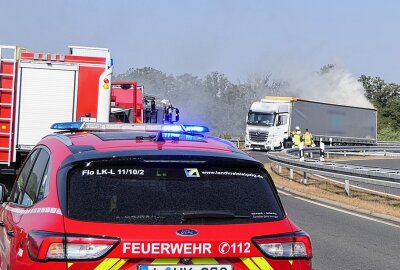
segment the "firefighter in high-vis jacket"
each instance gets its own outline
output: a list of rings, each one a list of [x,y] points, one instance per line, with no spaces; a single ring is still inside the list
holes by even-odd
[[[296,128],[292,133],[293,148],[299,148],[300,144],[302,140],[302,136],[301,131],[299,126],[296,126]]]
[[[313,136],[311,132],[310,133],[308,129],[305,129],[305,133],[303,135],[304,146],[307,147],[312,147],[314,145]]]

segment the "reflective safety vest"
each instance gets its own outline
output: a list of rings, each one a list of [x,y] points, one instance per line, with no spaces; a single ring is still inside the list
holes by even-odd
[[[313,137],[311,133],[309,132],[307,132],[303,135],[304,141],[305,146],[310,146],[312,145]]]
[[[296,148],[299,147],[301,140],[301,136],[303,135],[295,133],[293,136],[293,143]]]

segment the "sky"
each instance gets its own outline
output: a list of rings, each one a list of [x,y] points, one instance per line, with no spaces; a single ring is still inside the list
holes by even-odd
[[[257,0],[133,0],[126,1],[79,0],[0,0],[1,19],[0,44],[17,45],[36,52],[67,53],[67,45],[77,45],[109,48],[114,60],[116,74],[123,73],[130,68],[153,67],[169,74],[191,73],[201,77],[213,71],[224,72],[232,82],[242,81],[252,75],[269,73],[277,79],[284,79],[288,74],[306,70],[317,72],[324,64],[335,64],[357,77],[363,74],[382,77],[386,82],[400,83],[400,15],[400,1],[392,0],[379,1],[367,0],[360,1],[296,0],[281,1]]]

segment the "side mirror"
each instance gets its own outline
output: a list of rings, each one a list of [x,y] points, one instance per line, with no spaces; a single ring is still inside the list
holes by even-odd
[[[7,189],[5,185],[4,184],[0,184],[0,203],[3,203],[6,199],[7,193]]]

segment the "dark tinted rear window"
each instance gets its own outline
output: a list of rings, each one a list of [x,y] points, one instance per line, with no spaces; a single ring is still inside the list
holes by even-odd
[[[282,219],[283,215],[280,205],[267,176],[262,170],[255,168],[238,167],[234,164],[222,167],[206,163],[164,163],[152,162],[145,164],[119,165],[110,163],[96,164],[87,163],[75,168],[69,173],[68,182],[68,217],[75,219],[89,221],[142,224],[208,224],[231,223],[244,223],[274,221]]]

